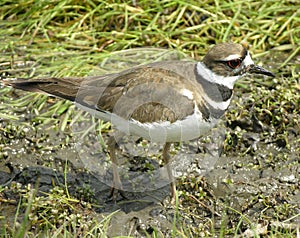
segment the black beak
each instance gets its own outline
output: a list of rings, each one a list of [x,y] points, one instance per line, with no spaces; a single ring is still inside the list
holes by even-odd
[[[251,73],[261,74],[273,77],[275,77],[275,75],[271,72],[257,65],[251,65],[248,72]]]

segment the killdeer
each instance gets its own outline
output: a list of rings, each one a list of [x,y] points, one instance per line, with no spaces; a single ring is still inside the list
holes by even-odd
[[[273,73],[255,64],[246,48],[239,44],[233,43],[221,43],[212,47],[204,57],[202,62],[172,61],[158,62],[137,67],[117,73],[100,76],[77,78],[46,78],[24,79],[5,80],[1,83],[23,90],[44,93],[73,101],[82,108],[98,118],[112,122],[118,130],[124,133],[141,137],[153,142],[164,143],[163,152],[163,160],[166,165],[171,187],[172,197],[175,198],[176,188],[171,169],[169,165],[170,157],[169,153],[171,143],[195,139],[206,133],[213,127],[229,106],[232,97],[234,84],[239,78],[248,73],[256,73],[274,77]],[[112,163],[114,180],[113,184],[114,192],[123,188],[117,171],[115,150],[116,140],[111,136],[108,147]]]

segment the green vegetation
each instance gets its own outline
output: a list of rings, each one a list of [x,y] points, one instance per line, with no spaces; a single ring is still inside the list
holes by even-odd
[[[171,58],[193,58],[199,61],[212,44],[225,41],[241,42],[249,46],[255,61],[271,67],[276,76],[274,80],[254,79],[243,79],[238,83],[235,100],[226,116],[227,134],[223,149],[226,156],[236,160],[229,165],[234,169],[244,168],[265,173],[289,173],[281,171],[299,171],[300,113],[300,4],[298,0],[237,1],[180,1],[150,1],[146,0],[128,1],[65,0],[45,1],[21,0],[2,0],[0,6],[0,77],[84,76],[114,72],[133,65]],[[235,196],[216,198],[209,186],[203,179],[193,174],[178,181],[179,200],[171,220],[172,226],[169,230],[163,230],[153,225],[149,228],[139,227],[139,233],[129,232],[125,235],[133,236],[142,235],[149,237],[231,237],[252,231],[252,237],[295,237],[298,227],[293,225],[299,221],[299,201],[292,203],[290,198],[299,195],[299,176],[294,178],[276,176],[264,182],[258,182],[264,189],[253,186],[253,197],[239,199],[237,208],[230,200]],[[68,192],[68,182],[65,178],[64,184],[60,184],[41,196],[31,187],[14,183],[0,188],[0,237],[105,237],[115,213],[101,214],[94,211],[93,191],[88,188],[80,189],[80,199],[71,196]],[[74,133],[70,128],[74,123],[87,121],[86,114],[79,111],[69,102],[41,95],[16,91],[4,86],[0,91],[0,166],[4,166],[13,155],[22,158],[18,153],[24,150],[35,160],[48,153],[66,148]],[[105,134],[110,130],[109,125],[97,121],[96,130]],[[50,167],[56,163],[54,155],[50,160],[39,163]],[[281,186],[276,194],[274,187],[287,183],[285,191]],[[229,177],[222,184],[230,187],[232,182]],[[17,144],[22,140],[26,141],[26,148]],[[62,173],[67,173],[67,166],[62,166]],[[280,183],[275,183],[272,179],[277,179]]]

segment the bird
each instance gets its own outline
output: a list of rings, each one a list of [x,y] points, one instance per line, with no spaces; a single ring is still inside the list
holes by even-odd
[[[163,144],[162,155],[163,162],[166,166],[169,179],[172,200],[176,200],[176,184],[173,178],[172,170],[169,164],[171,159],[170,148],[172,143],[192,140],[208,133],[227,110],[233,95],[234,84],[238,79],[247,74],[258,74],[275,77],[272,72],[254,63],[247,48],[241,44],[231,42],[215,44],[206,54],[201,61],[183,61],[179,60],[155,62],[149,64],[136,66],[118,73],[107,74],[98,76],[57,78],[53,77],[25,79],[27,78],[3,79],[1,84],[26,91],[43,93],[72,101],[82,109],[103,120],[111,122],[117,130],[124,134],[137,136],[153,142]],[[109,196],[116,197],[117,192],[122,194],[122,183],[117,170],[116,146],[117,142],[114,137],[110,137],[107,143],[109,155],[112,163],[113,177],[112,192]]]

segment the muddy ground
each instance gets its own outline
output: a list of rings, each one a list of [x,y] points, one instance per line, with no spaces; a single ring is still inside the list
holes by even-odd
[[[281,88],[273,84],[266,85],[252,81],[249,88],[237,87],[236,94],[228,112],[216,129],[207,136],[191,142],[173,145],[172,152],[174,159],[172,165],[176,178],[179,197],[177,210],[169,201],[169,185],[164,172],[161,171],[161,145],[150,145],[145,141],[136,138],[120,143],[121,147],[117,152],[122,164],[122,177],[126,185],[125,198],[119,196],[116,203],[108,198],[112,174],[106,150],[99,144],[114,133],[108,126],[100,139],[95,128],[82,137],[83,132],[90,128],[91,118],[85,115],[86,121],[67,127],[64,132],[59,131],[59,126],[40,125],[31,121],[30,108],[15,113],[23,115],[20,121],[0,119],[0,205],[0,224],[7,227],[13,226],[18,204],[29,184],[37,188],[37,197],[46,196],[54,188],[60,187],[72,197],[77,199],[82,207],[92,204],[89,208],[94,217],[110,214],[117,211],[112,217],[107,233],[109,237],[120,235],[131,235],[135,237],[146,237],[155,233],[171,237],[175,223],[178,229],[188,236],[217,236],[221,234],[230,236],[237,235],[253,236],[251,230],[257,228],[257,233],[266,235],[278,230],[296,235],[300,222],[300,159],[299,98],[288,102],[286,94],[293,95],[300,93],[298,84],[289,85],[291,92],[286,92],[286,78],[281,76]],[[13,98],[20,98],[25,93],[18,91],[10,91],[5,93]],[[22,221],[25,210],[23,206],[16,221]],[[57,100],[49,99],[47,103],[51,106]],[[286,96],[276,96],[275,90],[279,91]],[[73,115],[79,113],[80,109],[74,109]],[[282,100],[279,104],[275,100]],[[134,179],[140,175],[139,180]],[[37,216],[40,210],[36,210]]]

